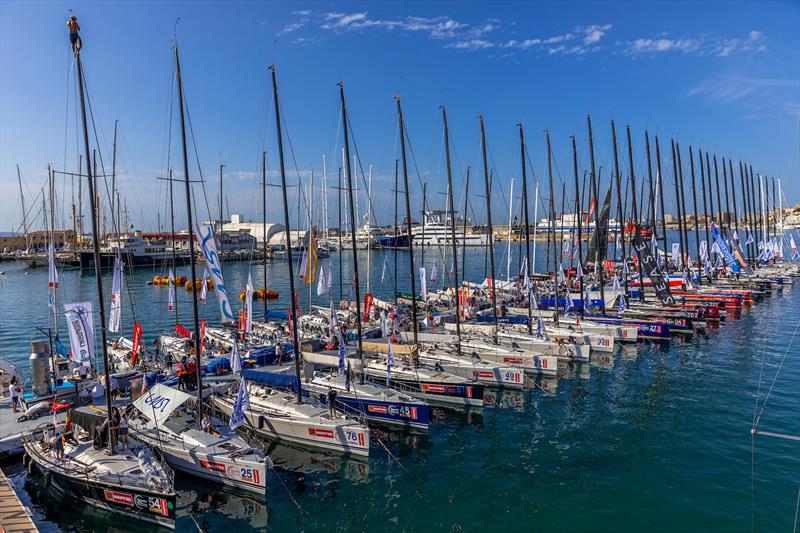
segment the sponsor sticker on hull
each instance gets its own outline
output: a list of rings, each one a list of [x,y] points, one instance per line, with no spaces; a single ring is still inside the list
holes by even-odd
[[[332,439],[336,436],[333,431],[328,429],[318,428],[310,427],[312,428],[308,428],[308,432],[310,436],[314,436],[322,438]]]
[[[245,466],[232,465],[228,467],[227,472],[228,476],[233,479],[238,479],[244,482],[259,486],[262,486],[262,481],[259,469]]]
[[[134,499],[132,494],[122,492],[114,491],[106,489],[104,492],[104,496],[106,500],[115,503],[125,505],[132,507],[134,506]]]

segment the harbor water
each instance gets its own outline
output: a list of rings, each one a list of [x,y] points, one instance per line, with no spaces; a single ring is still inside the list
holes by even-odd
[[[786,286],[707,332],[658,344],[645,341],[608,357],[592,357],[589,364],[563,365],[556,378],[540,380],[530,391],[492,393],[493,406],[470,412],[437,408],[428,434],[376,431],[368,462],[264,442],[277,468],[269,477],[266,500],[244,496],[178,475],[178,531],[505,531],[745,531],[792,531],[800,483],[800,449],[797,442],[751,436],[757,394],[761,401],[771,391],[759,423],[759,430],[800,435],[800,339],[795,338],[776,381],[771,386],[800,318],[800,287]],[[34,327],[53,327],[48,314],[47,271],[15,262],[0,264],[0,358],[26,369],[31,340],[43,337]],[[21,465],[3,467],[42,531],[152,531],[151,527],[106,514],[43,489],[39,478],[29,478]],[[142,325],[146,342],[175,325],[174,315],[167,311],[167,288],[144,284],[164,271],[142,268],[127,274],[121,330],[129,336],[134,319]],[[280,299],[268,302],[269,309],[286,310],[289,300],[287,262],[276,259],[265,266],[234,261],[224,265],[226,284],[235,303],[251,269],[255,286],[280,291]],[[59,304],[96,299],[94,274],[64,269],[60,273]],[[370,292],[388,299],[394,290],[395,261],[392,253],[373,252],[370,259]],[[486,259],[483,249],[466,251],[466,279],[478,282],[484,278]],[[424,262],[429,273],[436,255],[439,277],[428,289],[439,288],[451,266],[438,250],[427,250]],[[178,310],[181,324],[191,327],[191,292],[178,289]],[[326,272],[333,266],[333,299],[339,300],[339,257],[336,252],[320,261]],[[342,257],[343,297],[351,298],[352,263],[350,251]],[[408,255],[400,251],[397,262],[400,291],[408,291]],[[212,294],[199,311],[211,324],[219,321],[216,302]],[[504,244],[498,244],[497,276],[504,279],[508,263]],[[367,252],[360,252],[361,296],[366,292]],[[519,272],[519,248],[514,247],[510,269],[512,276]],[[307,309],[309,288],[302,284],[297,302]],[[317,297],[313,286],[313,302],[327,307],[328,295]],[[544,270],[543,244],[538,244],[539,272]],[[66,340],[62,314],[59,318],[61,338]],[[177,268],[178,275],[189,275],[189,266]],[[107,292],[111,283],[111,272],[104,275]]]

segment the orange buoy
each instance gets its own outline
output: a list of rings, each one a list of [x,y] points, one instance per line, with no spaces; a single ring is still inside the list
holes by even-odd
[[[270,299],[275,299],[279,297],[279,292],[274,290],[268,289],[264,291],[265,298]]]
[[[157,275],[153,277],[153,283],[157,285],[160,285],[161,281],[161,276]]]

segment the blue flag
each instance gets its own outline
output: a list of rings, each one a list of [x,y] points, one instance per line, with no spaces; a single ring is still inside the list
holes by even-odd
[[[535,335],[538,339],[543,337],[543,332],[544,326],[541,317],[537,317],[537,326],[536,330]]]
[[[620,295],[618,301],[618,306],[617,310],[621,313],[625,311],[626,309],[626,303],[624,295]]]
[[[346,353],[345,342],[340,330],[338,333],[339,344],[338,351],[339,360],[338,358],[338,371],[339,375],[344,374],[345,370],[345,361]]]
[[[394,356],[391,343],[392,342],[388,343],[387,358],[387,368],[386,385],[388,388],[390,384],[391,370],[392,366],[394,362]]]
[[[244,377],[240,379],[239,389],[237,392],[229,422],[229,427],[233,430],[245,423],[244,410],[249,408],[249,400],[247,396],[246,385]]]
[[[740,267],[736,259],[731,252],[723,237],[717,229],[714,223],[712,223],[710,229],[711,233],[715,240],[719,248],[721,253],[731,270],[735,273],[740,273]]]
[[[69,350],[57,337],[54,341],[54,347],[57,353],[62,356],[66,358],[69,357]]]

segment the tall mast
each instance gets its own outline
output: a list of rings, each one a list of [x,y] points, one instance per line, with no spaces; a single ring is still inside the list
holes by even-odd
[[[114,125],[114,129],[112,149],[112,174],[111,199],[111,205],[110,207],[111,211],[112,225],[113,227],[115,219],[114,215],[115,211],[116,171],[116,157],[118,120],[115,120]],[[117,233],[119,233],[119,228],[116,228]]]
[[[680,194],[678,180],[678,165],[676,156],[674,139],[671,139],[672,161],[675,193],[677,214],[679,232],[680,262],[678,268],[682,270],[683,266],[683,238],[682,225],[681,221],[682,217],[681,213]]]
[[[681,215],[679,221],[679,232],[680,230],[682,235],[681,246],[681,263],[682,267],[688,269],[689,254],[688,249],[688,233],[686,221],[686,212],[682,166],[682,160],[679,145],[676,141],[675,146],[677,155],[678,173],[680,196],[680,211]]]
[[[632,210],[634,230],[635,232],[639,225],[639,220],[637,204],[636,187],[634,170],[632,152],[632,148],[630,130],[630,126],[626,126],[627,134],[629,164],[630,182],[632,194]],[[637,261],[636,263],[640,289],[639,294],[640,301],[644,301],[644,287],[641,267],[641,263]],[[624,233],[623,236],[623,261],[627,263],[627,255],[625,254],[624,241]],[[626,279],[626,290],[627,288],[627,277]]]
[[[266,290],[267,284],[267,269],[268,249],[266,223],[266,212],[267,208],[266,199],[266,178],[267,156],[266,151],[262,151],[262,229],[263,245],[262,249],[263,259],[263,286]],[[264,301],[264,318],[266,321],[267,315],[267,299],[265,296]],[[288,227],[286,231],[288,232]]]
[[[393,287],[395,304],[397,304],[398,281],[397,260],[398,238],[399,234],[398,221],[398,200],[399,186],[398,182],[399,176],[399,160],[395,158],[394,171],[394,201],[393,248]],[[407,238],[411,238],[410,234]],[[413,275],[413,270],[411,274]]]
[[[752,163],[749,167],[749,183],[753,217],[753,230],[756,236],[756,242],[760,241],[759,222],[757,212],[757,208],[755,190],[755,183]],[[757,257],[758,253],[757,244],[754,244],[754,257]],[[755,261],[756,265],[759,261]]]
[[[743,203],[746,228],[746,233],[750,233],[752,230],[752,226],[749,205],[749,193],[746,184],[743,166],[741,160],[739,162],[740,184],[743,195]],[[752,251],[752,243],[750,243],[746,236],[745,242],[746,242],[748,258],[748,263],[752,264],[753,260]]]
[[[593,189],[593,194],[596,203],[595,212],[595,232],[599,231],[600,227],[599,218],[599,189],[597,179],[595,172],[595,164],[592,129],[590,115],[587,113],[587,125],[590,157],[591,186]],[[601,297],[601,310],[604,315],[606,310],[604,292],[604,285],[602,265],[596,259],[595,264],[595,275],[597,276]],[[598,233],[597,242],[599,247],[601,240]]]
[[[555,314],[554,319],[556,326],[559,324],[559,304],[558,300],[559,294],[559,283],[558,281],[560,270],[556,256],[558,252],[558,247],[555,243],[555,217],[554,196],[552,178],[552,158],[550,140],[549,129],[545,129],[546,138],[547,160],[549,184],[549,213],[550,225],[553,235],[554,244],[553,263],[554,285],[554,296]]]
[[[338,255],[339,261],[339,292],[340,296],[339,301],[343,301],[343,276],[342,261],[343,257],[342,229],[342,167],[338,167],[337,193],[338,199],[338,221],[337,225],[338,247],[339,251]]]
[[[422,267],[425,267],[425,228],[426,222],[427,200],[427,182],[422,183],[422,219],[421,238],[422,236],[421,245],[421,263]]]
[[[295,374],[298,381],[297,404],[302,403],[302,386],[300,376],[300,368],[301,348],[298,337],[297,304],[295,296],[295,287],[294,266],[292,256],[291,234],[290,230],[285,167],[282,136],[279,101],[275,66],[270,66],[273,89],[273,100],[274,104],[280,173],[284,215],[284,219],[286,230],[286,249],[289,274],[292,328],[292,338],[294,346]],[[345,125],[345,135],[347,130]]]
[[[578,264],[582,268],[583,261],[582,250],[582,204],[578,176],[578,169],[577,152],[575,136],[571,136],[573,156],[573,170],[576,194],[576,200],[577,230],[578,252]],[[584,293],[584,277],[579,275],[580,293],[581,302],[580,309],[580,313],[582,318],[584,317],[585,307],[583,303]],[[528,306],[529,322],[529,335],[531,332],[531,305]]]
[[[100,246],[97,233],[97,223],[95,207],[94,181],[92,173],[91,165],[87,164],[87,178],[89,189],[90,205],[93,239],[93,253],[95,265],[95,276],[98,297],[100,330],[101,334],[101,348],[104,365],[104,383],[106,391],[106,412],[108,428],[112,426],[112,409],[110,375],[111,366],[108,359],[107,346],[105,302],[101,274]],[[84,89],[84,81],[80,54],[75,55],[80,97],[84,147],[87,163],[91,153],[89,143],[89,137],[86,116],[86,109]],[[108,455],[115,455],[114,444],[109,437],[108,442]]]
[[[725,199],[726,215],[725,213],[726,227],[728,230],[731,226],[731,213],[729,199],[729,194],[727,176],[727,170],[726,161],[724,157],[722,159],[723,179],[725,195]]]
[[[360,382],[364,384],[364,376],[363,372],[364,364],[364,357],[362,343],[362,324],[358,262],[357,238],[356,235],[358,220],[354,215],[354,208],[352,174],[350,163],[349,140],[349,119],[346,107],[343,85],[340,81],[338,85],[340,92],[342,122],[343,126],[344,145],[345,155],[345,175],[347,182],[347,189],[349,201],[349,207],[351,223],[351,238],[353,258],[354,277],[356,312],[356,317],[358,352],[362,367],[362,372],[360,376]]]
[[[734,222],[734,229],[737,235],[736,242],[738,246],[738,216],[736,202],[736,194],[735,183],[732,164],[732,160],[729,158],[728,160],[729,176],[731,184],[731,198],[733,210]]]
[[[49,225],[49,244],[53,246],[54,262],[55,260],[55,214],[56,206],[55,201],[54,172],[48,164],[49,206],[50,204],[49,216],[50,220]],[[54,286],[52,289],[53,294],[54,310],[58,309],[58,300],[57,302],[58,292]],[[54,321],[54,328],[57,338],[58,336],[58,313],[54,311],[53,313]]]
[[[616,132],[615,123],[612,118],[611,123],[612,142],[614,171],[614,177],[616,186],[617,200],[617,208],[618,230],[615,240],[614,253],[614,262],[617,258],[617,240],[621,241],[622,253],[623,262],[625,257],[625,246],[624,229],[625,223],[623,215],[623,199],[621,189]],[[627,293],[627,277],[625,274],[623,279],[626,295]]]
[[[704,217],[703,221],[703,225],[705,229],[706,255],[706,260],[708,261],[710,246],[710,238],[708,226],[708,207],[706,195],[706,185],[702,151],[698,147],[698,158],[701,177],[703,208],[703,213]],[[701,269],[700,264],[697,268]],[[710,186],[710,179],[709,184]]]
[[[451,222],[450,226],[452,251],[453,255],[453,266],[455,297],[456,324],[457,338],[457,355],[461,356],[461,328],[460,324],[461,320],[460,314],[458,265],[457,256],[457,245],[455,235],[456,220],[453,201],[453,189],[451,163],[449,144],[449,133],[445,106],[440,106],[442,112],[443,120],[448,184],[448,202]]]
[[[184,180],[187,211],[187,221],[189,233],[188,239],[190,262],[191,283],[194,284],[197,278],[196,271],[194,241],[193,235],[194,221],[192,211],[191,191],[189,174],[188,153],[186,139],[185,119],[182,82],[177,42],[174,47],[177,87],[181,133],[182,155],[184,171]],[[200,331],[198,305],[198,291],[192,290],[194,332],[194,342],[196,366],[198,423],[203,419],[202,378],[201,374]]]
[[[648,180],[650,215],[649,226],[655,235],[655,227],[656,213],[655,204],[654,187],[652,171],[651,156],[649,137],[647,130],[645,130],[646,152],[647,160]]]
[[[525,230],[524,229],[525,239],[526,261],[526,277],[530,278],[531,268],[530,240],[529,227],[529,216],[527,186],[527,174],[524,133],[522,124],[518,123],[520,142],[521,168],[522,182],[522,193],[523,211]],[[532,307],[529,302],[528,309],[528,335],[532,334]],[[533,297],[529,293],[528,298]]]
[[[219,226],[218,234],[221,241],[224,223],[223,204],[223,170],[225,166],[224,164],[220,164],[219,167]],[[223,261],[221,255],[219,258],[221,272],[224,274],[224,266]]]
[[[664,255],[665,263],[667,256],[667,244],[668,242],[666,230],[665,211],[665,204],[663,188],[663,181],[664,177],[662,171],[660,149],[659,139],[656,134],[655,140],[656,148],[658,190],[661,216],[661,224],[663,241]]]
[[[694,159],[692,145],[689,146],[690,164],[690,169],[692,189],[693,208],[694,218],[694,229],[696,246],[698,273],[702,272],[700,254],[700,241],[698,221],[695,175]]]
[[[402,169],[403,173],[406,220],[406,228],[408,237],[409,255],[409,269],[411,293],[412,328],[414,345],[418,350],[418,325],[416,295],[416,273],[414,267],[413,240],[411,224],[411,217],[410,198],[407,167],[405,140],[405,133],[403,115],[399,96],[395,96],[398,118],[398,122],[401,152]],[[415,358],[415,364],[418,364],[418,352]]]
[[[169,169],[169,185],[170,207],[170,215],[171,237],[172,247],[173,269],[177,269],[177,247],[175,229],[174,203],[173,190],[173,170]],[[179,324],[178,303],[177,294],[173,303],[175,314],[175,324]],[[191,226],[190,228],[190,236],[191,234]],[[126,231],[127,229],[127,223],[126,225]]]
[[[467,219],[468,202],[469,190],[469,182],[471,166],[467,166],[465,181],[464,208],[462,235],[462,266],[466,271],[466,262],[465,258],[466,250],[466,241]]]
[[[16,165],[17,170],[20,193],[22,211],[23,225],[23,233],[26,245],[26,252],[29,247],[28,242],[28,236],[27,215],[26,211],[24,194],[21,181],[21,175],[19,165]]]
[[[488,246],[490,258],[491,293],[494,329],[493,339],[496,344],[498,329],[495,279],[494,243],[493,240],[493,230],[491,212],[491,187],[488,169],[487,153],[485,133],[485,128],[483,116],[479,115],[481,134],[481,144],[482,158],[485,182],[485,189],[487,213]]]

